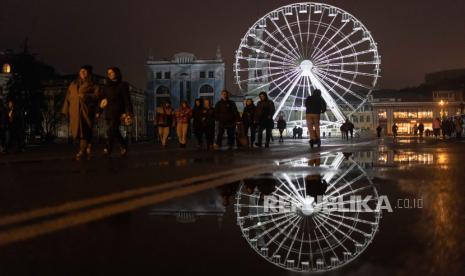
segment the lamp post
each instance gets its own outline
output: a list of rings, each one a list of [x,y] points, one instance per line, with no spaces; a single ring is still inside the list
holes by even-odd
[[[439,102],[440,110],[440,116],[443,120],[446,116],[446,113],[444,109],[444,107],[447,103],[447,102],[441,99]]]

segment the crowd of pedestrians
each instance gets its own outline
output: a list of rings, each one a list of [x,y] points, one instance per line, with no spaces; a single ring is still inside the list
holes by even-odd
[[[189,121],[192,120],[192,130],[196,140],[197,148],[202,149],[217,150],[222,148],[224,136],[226,136],[227,150],[236,147],[259,147],[269,148],[273,138],[272,131],[275,125],[274,119],[276,111],[275,104],[268,96],[266,92],[259,93],[259,101],[255,104],[251,98],[245,100],[243,109],[240,113],[235,102],[229,99],[230,93],[226,90],[222,90],[220,99],[213,107],[209,99],[195,99],[194,108],[190,108],[187,102],[182,102],[178,111],[171,107],[170,101],[166,100],[164,104],[156,109],[155,125],[158,130],[158,139],[163,147],[167,147],[168,139],[171,135],[171,129],[176,129],[180,148],[186,147],[190,126]],[[311,147],[321,145],[320,132],[320,115],[326,111],[326,105],[319,90],[315,90],[313,94],[306,99],[306,115]],[[287,123],[283,116],[279,114],[277,122],[277,128],[279,132],[279,144],[284,142],[284,132],[287,128]],[[296,126],[293,132],[293,138],[303,137]]]
[[[438,117],[432,120],[432,128],[426,128],[423,122],[413,125],[411,132],[414,136],[422,138],[425,137],[433,137],[439,140],[442,136],[442,139],[454,138],[461,139],[463,135],[464,129],[464,124],[463,117],[460,115],[444,118],[442,120]],[[393,137],[396,138],[398,137],[399,127],[396,122],[391,127],[391,132]],[[380,124],[376,129],[378,139],[381,138],[383,128]]]
[[[230,99],[230,92],[223,90],[219,101],[214,104],[210,98],[196,99],[192,108],[187,101],[182,101],[176,110],[168,99],[156,108],[154,121],[157,139],[163,147],[167,147],[169,138],[176,134],[178,146],[185,149],[192,134],[195,138],[195,143],[198,149],[217,150],[223,148],[223,140],[226,133],[227,148],[242,147],[262,147],[269,148],[273,139],[272,132],[276,110],[274,102],[269,98],[266,92],[261,92],[257,104],[250,98],[245,100],[243,109],[240,113],[235,102]],[[93,130],[96,119],[102,116],[105,123],[106,144],[103,150],[103,155],[108,157],[112,155],[115,143],[119,143],[121,156],[126,156],[128,149],[128,144],[119,130],[121,125],[128,126],[132,124],[133,109],[129,91],[129,85],[123,81],[121,71],[116,67],[108,67],[106,83],[101,87],[94,80],[91,66],[81,66],[78,76],[68,87],[62,110],[69,121],[69,129],[74,140],[80,143],[74,158],[80,161],[84,156],[91,160],[93,153]],[[22,110],[16,106],[13,100],[9,99],[6,104],[0,98],[0,147],[2,152],[8,152],[15,147],[17,152],[24,151],[24,119]],[[310,147],[321,146],[320,127],[321,114],[326,112],[327,106],[319,90],[315,90],[305,101],[307,127]],[[413,133],[420,136],[449,137],[461,138],[464,129],[461,115],[444,119],[434,118],[431,129],[426,129],[423,123],[413,126]],[[348,119],[339,127],[343,139],[353,139],[355,125]],[[287,127],[287,122],[280,113],[277,122],[280,143],[284,142],[283,134]],[[292,131],[292,138],[303,138],[303,129],[299,126],[295,126]],[[390,128],[395,139],[399,128],[395,122]],[[375,129],[380,139],[383,128],[379,126]]]

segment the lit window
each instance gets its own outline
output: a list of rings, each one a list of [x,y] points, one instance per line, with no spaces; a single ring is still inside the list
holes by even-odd
[[[400,119],[404,119],[408,118],[408,112],[402,111],[397,111],[399,112],[394,112],[394,118]]]
[[[380,110],[378,113],[378,119],[384,120],[387,119],[387,112],[384,110]]]
[[[6,74],[12,73],[11,72],[11,68],[10,64],[5,64],[4,63],[2,72]]]
[[[413,111],[409,111],[408,114],[408,118],[412,119],[416,119],[418,116],[417,112]]]

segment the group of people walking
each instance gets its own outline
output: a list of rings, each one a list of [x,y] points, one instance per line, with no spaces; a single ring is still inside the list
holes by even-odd
[[[236,145],[240,147],[262,147],[269,148],[272,138],[272,131],[275,124],[274,120],[276,109],[274,103],[268,96],[266,92],[260,92],[257,104],[251,99],[246,99],[242,113],[239,112],[236,103],[229,98],[231,93],[224,89],[221,93],[221,99],[213,106],[209,98],[195,100],[194,108],[190,107],[187,101],[182,101],[179,108],[175,110],[172,106],[170,101],[166,100],[161,106],[156,108],[155,125],[158,132],[158,137],[162,147],[167,147],[171,129],[175,128],[180,148],[185,148],[188,141],[190,120],[192,125],[198,148],[215,149],[222,148],[225,132],[227,137],[227,148],[231,149]],[[315,90],[305,101],[307,125],[309,132],[311,148],[315,145],[321,146],[320,131],[320,115],[326,111],[326,104],[319,90]],[[288,125],[282,116],[278,116],[277,127],[279,131],[279,141],[281,144],[284,140],[283,134]]]
[[[189,123],[192,118],[192,125],[198,148],[215,149],[220,149],[223,144],[223,138],[226,132],[227,138],[227,145],[230,150],[237,144],[237,146],[259,147],[263,147],[263,132],[265,132],[265,141],[264,146],[268,148],[271,138],[271,134],[274,123],[273,118],[275,111],[274,103],[270,100],[265,91],[259,94],[260,99],[256,106],[252,99],[247,99],[241,116],[234,101],[230,100],[230,93],[226,90],[221,91],[221,99],[213,106],[209,98],[195,100],[194,108],[190,108],[187,101],[182,101],[178,111],[173,108],[169,100],[165,101],[162,106],[158,107],[156,110],[155,124],[158,130],[158,135],[162,146],[166,148],[171,128],[176,128],[179,145],[182,148],[186,147],[189,131]],[[285,129],[285,123],[279,125]]]
[[[69,120],[70,131],[74,139],[79,141],[79,149],[75,156],[75,160],[81,160],[85,155],[88,159],[92,159],[93,149],[93,131],[95,120],[103,114],[107,139],[103,154],[110,157],[113,151],[114,142],[119,142],[121,156],[125,156],[128,150],[128,146],[120,131],[120,124],[130,124],[132,119],[132,107],[129,90],[129,85],[122,80],[122,75],[120,69],[116,67],[109,67],[107,70],[107,77],[105,85],[101,87],[94,81],[92,67],[87,65],[81,67],[79,71],[78,78],[71,83],[68,88],[62,109],[62,113],[66,115]]]
[[[436,118],[433,122],[433,135],[437,138],[439,138],[441,134],[444,140],[447,137],[454,137],[458,139],[461,139],[463,134],[464,129],[463,124],[463,120],[461,116],[454,116],[456,117],[451,117],[443,119],[442,121],[438,118]]]
[[[432,129],[426,128],[423,122],[414,125],[412,129],[413,136],[419,136],[420,138],[433,136],[438,140],[442,134],[443,139],[446,139],[446,137],[455,137],[458,139],[462,138],[463,133],[464,129],[462,116],[458,115],[460,116],[449,117],[442,120],[438,117],[433,120],[432,125]],[[395,122],[391,127],[391,131],[394,138],[396,138],[398,135],[399,126]],[[376,130],[378,138],[382,138],[381,137],[382,126],[378,126]]]

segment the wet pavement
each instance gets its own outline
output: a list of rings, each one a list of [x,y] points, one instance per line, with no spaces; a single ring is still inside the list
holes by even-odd
[[[70,160],[71,152],[67,147],[48,149],[33,149],[21,156],[0,157],[0,275],[298,275],[324,272],[333,275],[463,275],[465,251],[465,203],[461,200],[465,195],[464,180],[465,143],[461,141],[441,141],[401,138],[394,144],[390,139],[381,141],[357,140],[353,142],[326,141],[321,150],[310,150],[304,141],[288,141],[283,145],[274,144],[270,150],[263,149],[208,152],[175,149],[160,150],[154,145],[136,145],[128,158],[106,160],[100,157],[78,163]]]

